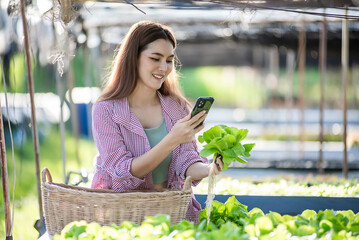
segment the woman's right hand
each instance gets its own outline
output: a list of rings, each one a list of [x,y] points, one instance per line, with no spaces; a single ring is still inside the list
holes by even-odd
[[[201,111],[201,112],[192,117],[190,113],[185,117],[181,119],[174,125],[172,129],[168,135],[175,145],[175,146],[193,141],[195,134],[196,134],[204,128],[204,124],[198,125],[205,120],[207,113],[206,115],[205,111]]]

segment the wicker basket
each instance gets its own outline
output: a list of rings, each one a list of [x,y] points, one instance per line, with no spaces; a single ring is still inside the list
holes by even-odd
[[[42,172],[42,195],[44,210],[44,214],[47,232],[51,236],[61,233],[62,229],[70,222],[75,221],[84,220],[88,222],[97,222],[102,225],[109,225],[113,223],[119,225],[122,221],[127,220],[139,224],[143,221],[145,216],[153,216],[160,213],[171,215],[171,223],[176,224],[185,218],[191,195],[191,178],[187,176],[183,189],[176,190],[156,191],[152,190],[138,191],[132,191],[121,193],[116,193],[111,190],[99,189],[94,189],[68,185],[57,183],[53,183],[49,170],[45,167]]]

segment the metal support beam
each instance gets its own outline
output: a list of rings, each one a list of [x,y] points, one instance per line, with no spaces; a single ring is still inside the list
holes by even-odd
[[[343,176],[348,179],[348,164],[347,143],[347,86],[348,76],[349,54],[349,38],[348,21],[347,19],[343,19],[342,24],[342,82],[343,112],[343,140],[344,144],[343,159]],[[348,10],[346,7],[346,14]]]
[[[324,165],[323,154],[324,131],[324,118],[325,96],[325,89],[326,69],[327,47],[327,21],[325,17],[323,19],[321,32],[320,36],[319,53],[319,59],[320,81],[320,131],[319,135],[320,147],[318,163],[317,167],[318,171],[319,175],[320,174],[324,173],[324,168],[323,163]]]
[[[305,117],[305,77],[306,55],[306,33],[305,28],[303,23],[299,32],[298,47],[298,69],[299,91],[299,99],[300,117],[299,121],[300,127],[299,139],[300,143],[300,158],[303,159],[304,157],[304,152],[305,130],[305,123],[304,125]]]

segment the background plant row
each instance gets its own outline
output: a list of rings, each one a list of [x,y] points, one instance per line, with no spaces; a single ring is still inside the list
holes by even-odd
[[[336,182],[331,182],[330,179],[326,182],[319,182],[314,179],[312,181],[299,181],[282,178],[274,180],[264,180],[260,182],[256,182],[248,180],[238,179],[227,177],[222,177],[217,179],[214,190],[215,194],[234,195],[269,195],[292,196],[313,196],[348,197],[359,197],[359,186],[358,179],[347,180],[343,179],[339,180]],[[208,194],[208,179],[204,179],[193,190],[195,194]]]

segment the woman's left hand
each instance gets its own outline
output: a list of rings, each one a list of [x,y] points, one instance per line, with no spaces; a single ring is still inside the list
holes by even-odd
[[[221,171],[223,167],[222,155],[221,157],[221,155],[217,155],[216,159],[210,164],[213,166],[209,166],[212,168],[215,175],[218,175]]]
[[[217,161],[213,161],[211,164],[200,162],[196,162],[189,166],[186,172],[185,176],[191,176],[193,181],[194,180],[200,180],[206,177],[217,175],[220,173],[223,167],[223,163],[221,159],[222,158],[217,157]]]

